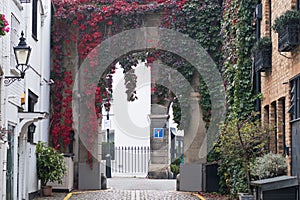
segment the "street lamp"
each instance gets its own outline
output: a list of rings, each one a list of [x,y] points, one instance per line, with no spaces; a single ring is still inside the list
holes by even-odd
[[[108,148],[107,146],[108,151],[108,155],[106,155],[106,176],[107,178],[111,178],[111,156],[110,141],[109,142],[110,138],[110,133],[109,126],[107,126],[107,142]],[[107,98],[106,102],[104,106],[105,106],[105,110],[107,111],[107,120],[109,124],[109,112],[111,104],[110,105],[109,98]]]
[[[24,79],[25,73],[25,72],[29,67],[28,63],[31,51],[31,48],[26,44],[23,31],[21,33],[20,41],[18,45],[19,46],[14,47],[14,53],[16,60],[17,64],[16,69],[19,71],[20,75],[21,76],[7,76],[3,77],[5,78],[4,82],[5,86],[7,86],[11,84],[17,80],[19,81],[22,79]]]

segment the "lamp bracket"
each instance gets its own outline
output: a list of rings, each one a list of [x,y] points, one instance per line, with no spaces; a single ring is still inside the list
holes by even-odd
[[[5,76],[4,79],[4,86],[8,86],[15,82],[16,80],[20,81],[20,80],[24,79],[24,75],[21,74],[21,76]]]
[[[25,75],[25,72],[28,68],[29,70],[30,65],[27,65],[25,69],[24,69],[22,65],[22,70],[18,68],[20,67],[18,66],[16,66],[16,69],[20,72],[20,76],[5,76],[4,79],[4,86],[8,86],[15,82],[16,80],[20,81],[20,80],[24,79]]]

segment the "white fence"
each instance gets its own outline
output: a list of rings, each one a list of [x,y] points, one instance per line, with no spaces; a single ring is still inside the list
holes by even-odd
[[[112,175],[115,176],[133,176],[146,177],[148,172],[148,168],[150,159],[150,147],[148,146],[141,147],[137,146],[131,147],[121,146],[123,147],[115,147],[114,156],[114,157],[111,161],[111,165]]]

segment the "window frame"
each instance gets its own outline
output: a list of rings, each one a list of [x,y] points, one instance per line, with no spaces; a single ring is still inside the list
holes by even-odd
[[[289,114],[290,112],[290,118],[291,122],[294,121],[300,120],[300,74],[290,80],[290,89],[289,93],[290,95],[289,99],[290,103]],[[292,100],[293,98],[293,102]]]
[[[37,20],[38,14],[37,16],[38,4],[38,0],[32,0],[32,36],[37,42]]]

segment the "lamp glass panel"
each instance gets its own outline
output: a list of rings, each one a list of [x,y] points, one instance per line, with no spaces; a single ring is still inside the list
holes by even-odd
[[[37,127],[33,124],[32,123],[29,127],[29,131],[30,133],[34,133],[36,128]]]
[[[28,49],[17,49],[19,50],[15,50],[17,64],[20,65],[27,65],[28,60],[27,60],[29,52]]]

